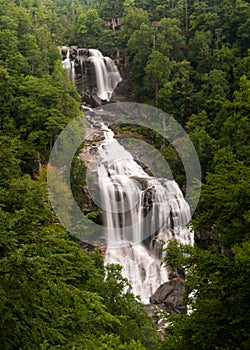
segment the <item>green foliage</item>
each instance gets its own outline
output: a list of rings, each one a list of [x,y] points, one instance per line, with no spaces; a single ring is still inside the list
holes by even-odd
[[[112,335],[105,335],[107,336],[102,336],[99,340],[96,345],[98,349],[105,350],[105,349],[110,350],[114,349],[115,350],[145,350],[145,346],[144,348],[140,343],[134,341],[134,340],[128,344],[122,344],[119,338],[120,337],[115,337]]]
[[[165,55],[174,60],[180,60],[183,56],[181,50],[182,47],[185,43],[185,38],[182,34],[181,28],[180,27],[180,23],[177,19],[173,18],[162,18],[157,28],[156,37],[156,48]]]
[[[108,20],[112,19],[113,18],[118,18],[122,17],[123,13],[123,5],[124,1],[122,0],[112,0],[110,1],[105,1],[100,3],[99,10],[100,15],[103,19]]]
[[[167,243],[166,253],[167,253],[165,258],[164,261],[170,272],[177,272],[182,268],[183,258],[183,252],[177,240],[173,239],[168,242]]]
[[[189,117],[193,107],[193,103],[194,85],[191,78],[193,70],[189,61],[184,60],[180,62],[170,61],[168,69],[171,69],[171,73],[169,76],[169,72],[165,70],[165,75],[168,79],[163,86],[159,91],[156,97],[157,106],[172,115],[184,126]]]
[[[210,136],[211,124],[208,118],[207,113],[204,109],[203,111],[198,114],[193,114],[189,119],[186,125],[187,130],[192,141],[195,147],[197,153],[199,157],[202,171],[204,177],[208,170],[211,169],[213,158],[213,154],[216,148],[215,144],[215,140]]]
[[[0,172],[0,182],[1,186],[4,186],[9,183],[10,180],[19,176],[21,172],[20,171],[20,161],[17,156],[20,149],[20,144],[19,140],[10,138],[9,136],[0,136],[0,147],[1,151],[0,156],[0,161],[1,165]]]
[[[80,114],[78,107],[79,99],[77,94],[70,83],[64,80],[67,78],[57,69],[58,74],[56,80],[52,76],[46,75],[41,78],[37,78],[33,76],[28,76],[23,79],[19,85],[13,108],[16,106],[14,119],[24,145],[26,162],[31,162],[31,158],[34,160],[39,151],[46,159],[53,143],[60,132],[72,118]]]
[[[103,297],[104,303],[107,308],[112,315],[119,317],[120,324],[118,324],[114,329],[114,334],[120,334],[121,341],[128,344],[132,339],[139,343],[136,345],[141,349],[139,344],[141,342],[146,349],[158,349],[159,345],[159,339],[157,338],[156,331],[150,320],[144,307],[129,291],[129,285],[126,279],[123,278],[121,272],[121,266],[111,264],[106,267],[106,277],[104,283],[100,284],[96,287],[98,292]],[[133,349],[132,344],[130,349]]]
[[[146,83],[149,90],[150,91],[155,91],[154,97],[156,98],[159,90],[169,78],[171,70],[171,63],[168,57],[164,56],[161,52],[154,50],[150,56],[149,57],[148,63],[145,69],[146,75]]]
[[[200,249],[196,247],[175,247],[175,253],[172,245],[170,252],[167,247],[167,254],[182,257],[182,266],[186,272],[186,298],[192,308],[192,312],[190,315],[174,316],[169,320],[173,321],[166,331],[166,339],[164,349],[239,349],[248,349],[250,340],[248,332],[249,324],[249,319],[246,311],[249,307],[249,299],[247,295],[249,292],[249,285],[246,277],[249,272],[249,242],[246,242],[241,245],[235,245],[232,250],[233,255],[230,257],[223,256],[217,252],[212,248],[206,251]]]
[[[80,158],[79,156],[75,156],[73,159],[71,167],[71,186],[72,192],[77,203],[80,208],[83,208],[83,203],[84,205],[83,198],[83,193],[84,187],[86,184],[86,173],[87,169],[84,163]]]
[[[207,182],[204,186],[200,203],[202,209],[202,213],[195,222],[196,227],[205,227],[210,230],[212,226],[218,237],[226,247],[230,247],[235,243],[249,239],[249,228],[248,215],[250,195],[249,188],[250,175],[249,168],[239,161],[237,161],[232,153],[226,149],[221,149],[216,155],[214,162],[215,174],[207,174]]]
[[[94,47],[98,47],[99,37],[101,32],[104,25],[104,24],[103,20],[99,17],[98,12],[96,9],[90,9],[86,12],[84,12],[79,15],[77,23],[77,32],[81,39],[81,42],[79,42],[79,46],[88,47],[91,45]]]
[[[6,315],[2,318],[1,329],[2,346],[7,349],[16,346],[28,349],[38,347],[46,341],[51,346],[73,346],[79,343],[86,347],[93,342],[92,337],[102,334],[103,330],[110,331],[114,323],[119,322],[106,311],[99,296],[82,288],[95,272],[93,264],[86,254],[80,251],[79,246],[70,244],[70,240],[57,235],[51,236],[52,229],[49,234],[37,235],[33,244],[29,243],[14,251],[1,260],[1,293],[3,297],[1,305],[1,315]]]

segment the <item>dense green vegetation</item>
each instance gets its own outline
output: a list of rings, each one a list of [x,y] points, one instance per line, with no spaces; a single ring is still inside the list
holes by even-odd
[[[249,202],[250,194],[249,149],[250,123],[250,2],[242,0],[175,0],[171,1],[151,0],[100,1],[94,0],[0,0],[0,158],[1,162],[0,175],[0,337],[1,349],[177,349],[221,349],[250,349],[249,294],[250,251],[249,238],[250,219]],[[111,266],[108,270],[103,267],[102,258],[98,252],[85,253],[74,239],[61,227],[50,208],[45,182],[48,157],[55,139],[68,122],[80,114],[80,98],[73,84],[69,83],[62,68],[57,46],[66,44],[97,48],[114,57],[119,55],[121,68],[129,72],[130,98],[159,107],[169,113],[185,127],[192,139],[199,155],[202,168],[204,184],[200,203],[192,224],[198,235],[205,235],[210,243],[205,250],[199,248],[181,247],[174,241],[170,244],[166,263],[177,270],[185,270],[187,299],[194,309],[191,315],[171,316],[171,326],[166,329],[166,340],[160,343],[154,328],[139,302],[129,293],[122,293],[127,283],[121,276],[119,267]],[[105,21],[122,16],[121,29],[110,28]],[[160,141],[159,146],[167,159],[171,158],[171,149]],[[195,290],[195,299],[187,296]],[[159,141],[154,134],[155,145]]]

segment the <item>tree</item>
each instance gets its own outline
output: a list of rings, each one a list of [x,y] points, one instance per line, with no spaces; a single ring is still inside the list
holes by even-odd
[[[180,123],[184,126],[186,122],[189,118],[193,111],[193,106],[194,86],[191,79],[193,71],[190,62],[184,60],[180,62],[171,61],[171,75],[168,82],[166,82],[160,90],[157,96],[157,100],[158,106],[175,117]]]
[[[150,95],[152,95],[156,100],[158,93],[159,89],[164,85],[164,82],[168,81],[168,80],[170,76],[172,65],[168,57],[164,56],[161,52],[154,50],[153,50],[152,54],[150,54],[148,59],[148,63],[145,69],[146,75],[146,82]]]
[[[197,73],[203,73],[208,72],[211,68],[212,61],[211,54],[212,34],[210,30],[207,31],[197,30],[194,35],[189,41],[190,47],[188,58],[196,69]]]
[[[202,88],[204,97],[208,100],[222,100],[227,98],[229,91],[229,86],[225,72],[221,70],[216,69],[212,69],[209,73],[205,73],[202,77],[203,85],[202,83]]]
[[[172,60],[178,61],[184,57],[181,50],[185,43],[185,39],[181,32],[180,23],[177,19],[173,18],[162,18],[157,28],[156,37],[156,44],[155,46],[157,50],[166,55]]]
[[[99,48],[101,51],[104,44],[103,42],[108,33],[112,34],[112,31],[107,25],[104,21],[99,15],[97,9],[90,9],[80,14],[77,20],[76,29],[77,44],[81,47],[91,48],[91,47],[95,48]]]
[[[1,60],[3,66],[9,70],[13,69],[14,70],[18,70],[18,68],[21,72],[26,71],[26,63],[24,58],[20,53],[18,50],[18,39],[17,34],[14,30],[6,29],[2,29],[0,33],[0,62]]]
[[[96,286],[98,293],[102,296],[106,307],[113,316],[119,317],[120,323],[115,326],[114,331],[115,334],[119,334],[122,343],[129,343],[131,339],[141,343],[147,349],[157,350],[159,345],[159,340],[157,336],[155,327],[149,318],[146,311],[140,301],[133,296],[128,290],[129,285],[127,280],[122,277],[121,270],[122,266],[111,264],[106,267],[106,279],[103,283]]]
[[[87,254],[83,251],[78,242],[71,237],[59,224],[48,206],[46,184],[42,181],[34,181],[28,176],[24,176],[13,179],[6,183],[5,189],[0,192],[1,201],[0,220],[0,277],[0,292],[1,296],[0,307],[1,324],[0,328],[1,344],[4,349],[18,348],[69,349],[76,347],[80,349],[96,349],[100,345],[107,348],[108,344],[119,344],[122,349],[126,347],[144,349],[140,342],[144,343],[148,349],[158,349],[158,342],[156,332],[142,305],[129,293],[123,293],[127,283],[125,279],[121,277],[120,270],[114,266],[105,270],[102,256],[98,253]]]
[[[99,9],[99,13],[102,19],[108,20],[122,17],[123,13],[123,0],[119,0],[117,1],[114,0],[110,1],[103,1],[100,5]]]
[[[41,64],[42,59],[42,55],[37,44],[36,36],[33,34],[24,34],[19,41],[19,45],[21,54],[26,58],[27,62],[27,69],[25,73],[28,74],[37,75],[35,76],[40,76],[44,73]]]
[[[60,132],[67,124],[71,120],[81,114],[80,113],[79,105],[80,101],[80,97],[77,93],[73,84],[68,82],[64,71],[60,63],[56,63],[53,74],[51,76],[47,74],[40,78],[29,75],[21,79],[17,91],[15,91],[15,98],[10,111],[14,118],[16,128],[19,132],[23,146],[23,160],[25,160],[27,168],[32,171],[36,165],[34,163],[38,153],[40,153],[42,162],[44,162],[48,155],[56,138]]]
[[[1,91],[0,100],[0,131],[1,135],[3,133],[11,135],[11,134],[15,133],[13,120],[10,115],[10,113],[15,95],[16,85],[18,82],[8,71],[6,68],[0,67],[0,87]]]
[[[118,41],[119,39],[119,44],[122,48],[126,47],[127,44],[130,38],[133,34],[134,32],[139,30],[142,24],[148,25],[149,27],[150,23],[149,16],[147,12],[137,8],[129,7],[127,11],[124,15],[122,22],[122,26],[120,32],[119,30],[119,34]]]
[[[250,178],[250,173],[248,167],[244,165],[244,162],[236,160],[234,153],[228,149],[224,148],[215,153],[213,166],[215,173],[207,175],[206,182],[203,189],[200,205],[201,213],[194,222],[196,228],[205,229],[209,232],[214,232],[218,241],[222,243],[223,248],[228,249],[234,244],[244,241],[249,238],[249,229],[248,214],[249,198],[250,194],[248,185]]]
[[[216,141],[211,136],[211,126],[212,124],[208,117],[207,113],[204,109],[203,111],[197,114],[192,114],[187,123],[186,122],[186,127],[189,135],[195,147],[197,154],[198,154],[203,176],[203,180],[205,180],[205,176],[208,172],[212,170],[213,155],[216,149]]]
[[[227,108],[227,112],[226,117],[223,121],[223,123],[220,128],[221,132],[219,134],[219,143],[220,147],[228,147],[236,155],[237,159],[243,161],[245,165],[249,165],[249,130],[250,126],[248,117],[249,111],[250,89],[249,79],[243,75],[240,80],[240,84],[239,89],[234,92],[234,98],[232,102],[228,102],[226,106]]]
[[[235,3],[234,13],[233,18],[233,24],[236,28],[235,32],[236,38],[236,47],[238,47],[241,52],[245,52],[249,49],[250,39],[249,25],[250,11],[250,5],[247,1],[237,0]]]
[[[0,174],[0,180],[1,186],[3,186],[9,182],[10,180],[15,178],[19,176],[20,174],[20,160],[18,156],[19,155],[20,147],[20,142],[18,139],[14,139],[8,136],[5,136],[1,135],[0,138],[0,159],[1,163]]]
[[[130,57],[131,64],[132,68],[131,70],[132,74],[131,77],[133,93],[138,97],[144,95],[144,87],[140,84],[144,76],[144,70],[146,66],[148,57],[151,51],[153,39],[153,28],[145,23],[142,23],[139,29],[134,31],[127,43],[127,51]]]
[[[220,49],[214,49],[213,52],[213,69],[217,69],[223,71],[226,75],[228,81],[229,83],[232,79],[232,70],[234,58],[234,53],[232,49],[230,49],[227,45],[223,45]]]
[[[220,28],[220,19],[217,12],[217,6],[213,6],[210,2],[208,5],[206,1],[195,1],[193,11],[191,16],[190,17],[190,32],[194,32],[198,30],[206,31],[211,30],[212,33],[215,33],[216,29]],[[222,37],[221,34],[220,37]]]

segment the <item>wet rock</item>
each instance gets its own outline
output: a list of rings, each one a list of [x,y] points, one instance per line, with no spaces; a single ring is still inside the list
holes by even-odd
[[[96,247],[93,245],[89,243],[85,242],[79,240],[78,242],[83,250],[87,252],[91,252],[95,251]]]
[[[137,157],[135,160],[137,164],[139,164],[142,168],[148,175],[153,177],[154,176],[153,172],[149,166],[150,165],[148,165],[144,163]]]
[[[98,131],[95,131],[91,133],[86,137],[85,141],[90,143],[94,143],[102,141],[105,139],[104,134],[102,130]]]
[[[187,307],[184,303],[183,299],[184,287],[184,281],[178,278],[174,278],[169,281],[161,285],[156,291],[150,298],[150,303],[156,305],[163,310],[169,313],[174,314],[172,313],[179,314],[187,314]]]
[[[136,181],[140,184],[142,190],[148,190],[148,182],[150,179],[150,177],[146,178],[148,177],[131,176],[130,175],[130,179],[132,179]]]
[[[119,133],[119,129],[117,125],[115,124],[109,124],[109,128],[115,133],[113,134],[117,136]]]
[[[82,192],[83,200],[83,208],[85,212],[95,212],[99,210],[99,208],[95,203],[93,200],[93,195],[89,193],[88,188],[89,187],[85,186],[83,188],[83,194]]]

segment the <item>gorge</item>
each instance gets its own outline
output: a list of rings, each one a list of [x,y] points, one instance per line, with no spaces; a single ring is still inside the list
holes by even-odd
[[[164,257],[163,247],[172,238],[184,244],[193,245],[193,233],[185,226],[191,218],[190,209],[177,183],[172,179],[154,176],[152,172],[137,161],[134,157],[116,138],[108,123],[100,116],[100,112],[86,108],[89,113],[87,117],[89,129],[96,131],[99,135],[89,149],[88,157],[96,156],[99,160],[96,171],[98,175],[99,188],[105,233],[106,244],[105,257],[105,264],[118,264],[122,266],[122,273],[132,287],[131,291],[140,297],[143,303],[148,304],[150,299],[157,289],[172,278],[173,271],[169,271],[161,264]],[[91,87],[92,94],[97,96],[101,101],[108,102],[116,86],[121,80],[118,70],[111,59],[103,56],[97,49],[82,50],[68,50],[62,64],[66,69],[70,80],[75,81],[79,92],[84,96]]]

